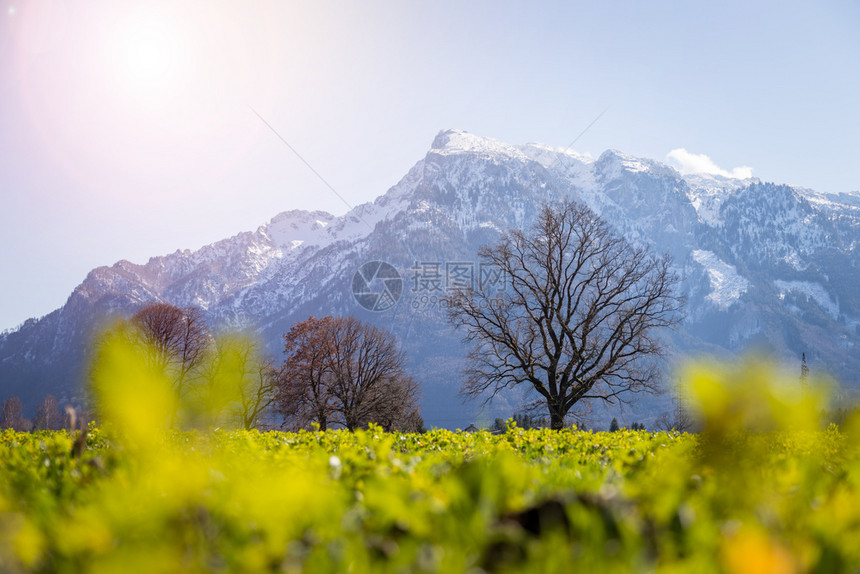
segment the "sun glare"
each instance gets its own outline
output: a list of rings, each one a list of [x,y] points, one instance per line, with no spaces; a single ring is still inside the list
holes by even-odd
[[[151,103],[171,95],[182,83],[185,64],[188,55],[181,31],[165,14],[147,13],[128,17],[116,28],[110,49],[114,60],[115,73],[123,89],[141,100],[147,100]]]
[[[170,71],[170,59],[171,49],[169,36],[163,29],[149,26],[142,26],[131,32],[124,56],[128,67],[128,74],[137,79],[140,84],[152,84],[166,79]]]
[[[54,164],[88,191],[113,198],[121,193],[129,202],[172,201],[180,194],[192,194],[218,180],[243,158],[259,134],[245,103],[250,102],[265,111],[267,104],[278,98],[295,66],[290,65],[298,47],[262,2],[238,10],[224,2],[178,2],[174,0],[66,2],[32,1],[30,10],[21,10],[21,1],[9,0],[3,11],[13,4],[19,7],[14,24],[18,86],[33,130]],[[0,53],[5,40],[0,30]]]

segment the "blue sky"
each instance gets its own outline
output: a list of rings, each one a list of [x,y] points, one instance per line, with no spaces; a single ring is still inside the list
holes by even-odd
[[[438,130],[454,127],[514,143],[538,141],[565,148],[603,110],[607,111],[573,148],[597,156],[608,147],[663,161],[674,148],[708,156],[725,171],[747,165],[758,178],[836,193],[860,189],[857,163],[860,141],[860,2],[609,2],[597,3],[409,2],[285,2],[0,0],[0,267],[3,271],[0,329],[60,307],[90,269],[125,259],[142,264],[150,256],[203,245],[258,226],[287,209],[321,209],[340,214],[347,209],[255,116],[252,109],[264,116],[352,205],[375,199],[425,154]]]

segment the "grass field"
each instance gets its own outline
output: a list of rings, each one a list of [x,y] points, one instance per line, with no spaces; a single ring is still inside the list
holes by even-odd
[[[465,572],[713,572],[860,572],[860,422],[850,416],[842,427],[820,428],[821,413],[827,406],[823,383],[801,388],[765,364],[752,361],[735,366],[694,365],[681,374],[700,430],[695,434],[631,432],[598,433],[520,429],[513,425],[502,435],[435,430],[421,434],[384,433],[374,425],[365,430],[291,433],[217,430],[232,395],[215,393],[211,408],[180,430],[170,428],[180,408],[165,377],[135,360],[134,348],[109,346],[94,389],[104,425],[80,436],[70,432],[0,433],[0,572],[142,572]]]
[[[159,436],[146,446],[117,442],[95,428],[81,457],[73,454],[73,440],[66,432],[0,434],[0,572],[300,572],[563,572],[578,571],[749,572],[856,571],[860,566],[860,497],[857,489],[860,467],[853,443],[841,431],[748,433],[710,445],[699,435],[621,431],[616,433],[554,432],[512,428],[504,435],[434,431],[419,435],[385,434],[374,428],[354,433],[175,432]]]

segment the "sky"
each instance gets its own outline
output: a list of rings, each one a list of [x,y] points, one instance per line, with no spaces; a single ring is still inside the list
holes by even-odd
[[[91,269],[125,259],[137,263],[180,249],[193,249],[259,226],[287,209],[320,209],[339,215],[384,193],[426,154],[437,132],[451,127],[513,143],[540,142],[564,148],[598,117],[571,149],[597,157],[607,148],[671,163],[687,172],[704,171],[792,184],[832,193],[860,190],[860,103],[860,2],[835,2],[507,2],[255,1],[0,0],[0,330],[58,309]],[[289,143],[342,197],[335,195],[277,136]]]

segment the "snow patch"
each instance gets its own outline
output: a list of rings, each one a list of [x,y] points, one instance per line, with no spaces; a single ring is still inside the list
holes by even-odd
[[[749,281],[738,274],[735,267],[724,262],[713,252],[702,250],[696,250],[692,252],[694,260],[704,268],[708,275],[711,291],[706,298],[722,310],[728,309],[748,289]]]
[[[838,319],[839,313],[839,306],[830,296],[822,285],[818,283],[803,281],[793,281],[775,280],[774,284],[780,292],[780,298],[784,297],[786,293],[791,292],[799,293],[814,301],[829,315],[835,319]]]
[[[336,216],[320,211],[311,212],[295,210],[279,214],[261,229],[268,235],[276,246],[291,249],[296,247],[296,242],[305,243],[312,245],[324,246],[331,242],[332,238],[327,229],[329,224],[337,220]]]
[[[533,142],[522,145],[516,147],[529,158],[547,168],[554,167],[558,167],[562,164],[591,164],[595,161],[593,157],[588,154],[580,154],[568,149],[557,148],[544,144]]]
[[[477,227],[483,229],[489,229],[503,234],[503,230],[499,226],[492,222],[485,221],[480,223],[479,223]]]
[[[610,181],[621,178],[625,172],[637,174],[642,173],[657,177],[675,178],[679,177],[678,172],[672,168],[650,159],[637,157],[622,153],[616,150],[606,150],[595,163],[595,167],[604,181]]]
[[[649,166],[644,162],[636,158],[626,156],[622,158],[622,164],[627,171],[634,172],[645,172],[649,171]]]
[[[823,211],[832,213],[839,212],[846,212],[856,214],[860,211],[860,192],[824,193],[801,187],[794,187],[793,190],[805,199]]]
[[[739,190],[745,188],[754,183],[759,183],[758,178],[739,179],[710,174],[687,174],[682,177],[688,185],[688,196],[690,201],[697,213],[700,221],[712,227],[721,227],[723,223],[720,214],[722,204]]]
[[[792,266],[796,270],[801,271],[806,269],[807,267],[800,255],[796,251],[792,251],[791,253],[783,258],[784,261]]]
[[[433,141],[432,152],[442,155],[454,155],[466,152],[483,155],[494,156],[498,155],[520,159],[528,159],[526,155],[515,146],[487,137],[477,136],[464,131],[451,129],[440,132]]]

